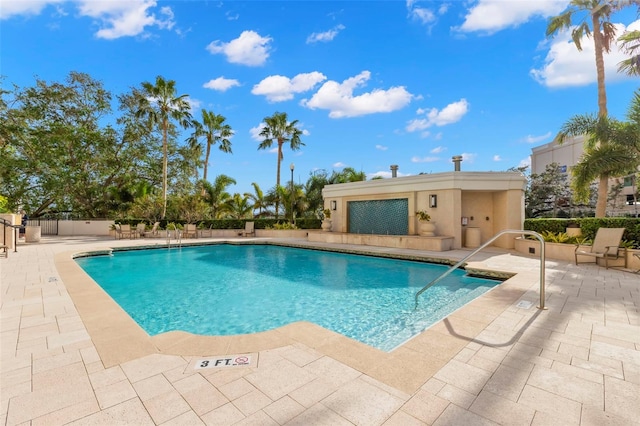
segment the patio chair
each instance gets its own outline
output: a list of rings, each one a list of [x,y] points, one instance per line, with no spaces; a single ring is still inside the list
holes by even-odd
[[[135,232],[135,236],[144,237],[146,232],[146,224],[142,222],[140,223],[138,223]]]
[[[619,247],[625,228],[604,228],[600,227],[597,231],[593,244],[587,249],[580,249],[580,245],[577,245],[575,251],[575,260],[576,266],[579,262],[577,257],[581,256],[594,257],[593,262],[597,263],[598,259],[603,259],[608,270],[610,260],[625,259],[626,249]]]
[[[255,226],[254,222],[245,222],[245,229],[239,234],[244,237],[251,235],[256,236],[255,227]]]
[[[144,230],[141,236],[146,237],[160,237],[158,229],[160,222],[155,222],[151,230],[149,231]]]
[[[133,234],[131,228],[132,227],[128,224],[116,224],[116,235],[117,239],[121,239],[126,237],[131,238]]]
[[[197,238],[197,229],[196,224],[186,224],[184,228],[183,234],[183,238]]]
[[[200,229],[200,236],[203,237],[213,237],[213,224],[211,224],[209,228],[206,228]]]

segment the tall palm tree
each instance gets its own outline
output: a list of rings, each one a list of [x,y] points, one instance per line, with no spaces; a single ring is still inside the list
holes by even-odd
[[[225,122],[225,117],[203,109],[202,112],[202,123],[194,121],[195,130],[188,140],[190,144],[197,144],[200,138],[205,138],[206,142],[206,147],[204,164],[203,179],[207,179],[208,166],[209,162],[211,147],[217,143],[219,150],[225,153],[232,153],[230,138],[234,133],[230,125]]]
[[[264,209],[268,208],[268,203],[266,197],[264,193],[260,187],[256,182],[251,182],[254,189],[254,193],[246,193],[243,195],[253,202],[252,206],[253,210],[258,209],[258,217],[261,217]]]
[[[263,150],[271,147],[275,140],[278,146],[277,157],[277,171],[276,188],[280,187],[280,178],[281,162],[283,158],[282,148],[285,142],[289,142],[291,150],[295,151],[305,144],[300,139],[302,131],[297,128],[298,120],[288,121],[286,113],[275,112],[272,116],[264,118],[265,125],[259,135],[264,141],[259,145],[258,149]],[[277,197],[275,207],[276,220],[278,218],[279,200]]]
[[[143,92],[139,98],[136,114],[137,118],[144,117],[148,119],[150,125],[158,125],[162,131],[163,153],[163,183],[162,187],[163,199],[164,204],[163,209],[162,218],[166,218],[167,200],[168,153],[168,137],[171,121],[175,121],[184,128],[189,127],[191,122],[190,106],[187,100],[188,94],[177,95],[174,80],[166,80],[161,76],[157,76],[155,85],[149,82],[142,83]]]
[[[618,71],[633,76],[640,76],[640,30],[635,30],[626,32],[617,39],[621,44],[621,49],[625,52],[631,57],[618,63]]]
[[[546,32],[547,37],[553,36],[563,29],[568,29],[572,27],[574,18],[577,18],[577,25],[572,29],[571,36],[578,50],[582,52],[582,36],[593,37],[595,53],[598,93],[598,115],[603,116],[608,116],[605,82],[604,53],[609,53],[616,34],[615,26],[610,20],[612,14],[630,4],[638,4],[638,0],[571,0],[567,9],[558,16],[550,18]]]
[[[636,90],[628,114],[629,122],[621,122],[608,116],[584,115],[574,116],[564,124],[557,138],[561,142],[568,136],[586,135],[585,151],[579,162],[572,169],[572,187],[575,192],[575,198],[579,201],[587,201],[589,184],[595,179],[604,176],[623,176],[636,172],[640,164],[640,90]],[[607,186],[603,195],[600,191],[602,186],[598,186],[598,198],[596,206],[596,217],[604,217],[606,213],[607,191]]]
[[[610,52],[612,44],[615,40],[616,29],[610,19],[613,13],[631,4],[640,5],[640,0],[571,0],[567,9],[560,15],[550,18],[546,32],[546,36],[552,36],[564,29],[572,28],[574,18],[577,18],[578,24],[572,30],[571,35],[577,49],[582,51],[582,36],[593,37],[594,44],[598,93],[598,116],[607,118],[608,114],[605,80],[604,53]],[[609,175],[606,168],[601,169],[603,174],[593,177],[599,179],[598,188],[598,198],[596,210],[596,214],[605,215],[609,180]],[[593,142],[605,144],[606,140]]]
[[[199,167],[203,165],[202,156],[203,152],[202,149],[202,145],[195,139],[189,138],[187,141],[187,152],[189,159],[193,166],[194,170],[193,170],[196,183],[200,180],[198,171]]]

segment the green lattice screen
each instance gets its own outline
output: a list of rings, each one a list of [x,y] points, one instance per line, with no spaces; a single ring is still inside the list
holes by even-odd
[[[348,202],[348,232],[352,233],[361,234],[402,235],[408,235],[408,199],[391,199],[387,200],[354,201]]]

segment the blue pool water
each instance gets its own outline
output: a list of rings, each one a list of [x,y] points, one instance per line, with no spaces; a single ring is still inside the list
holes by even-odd
[[[297,321],[309,321],[385,351],[389,351],[499,283],[498,281],[469,277],[462,270],[457,270],[421,295],[418,309],[414,311],[414,296],[417,291],[449,268],[442,265],[267,245],[222,245],[114,252],[114,256],[98,256],[75,259],[79,265],[151,336],[176,329],[202,335],[231,335],[265,331]]]

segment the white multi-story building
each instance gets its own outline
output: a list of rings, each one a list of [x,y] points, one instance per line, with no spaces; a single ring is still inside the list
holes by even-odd
[[[579,136],[572,138],[568,138],[561,144],[556,142],[552,142],[536,147],[532,148],[531,163],[531,173],[539,174],[544,172],[547,165],[555,162],[559,165],[561,172],[567,174],[570,180],[570,171],[573,166],[579,162],[584,150],[585,136]],[[625,177],[611,178],[609,182],[609,186],[610,194],[614,188],[618,190],[617,197],[607,202],[607,216],[640,215],[640,201],[635,195],[637,191],[636,175],[630,175]]]

